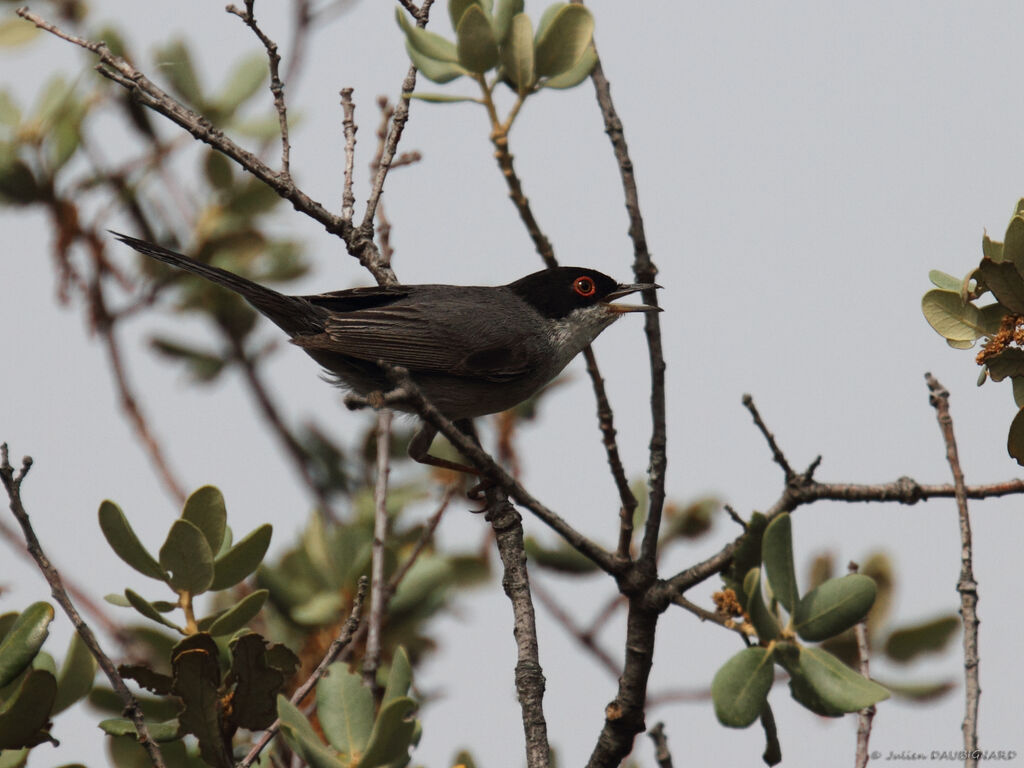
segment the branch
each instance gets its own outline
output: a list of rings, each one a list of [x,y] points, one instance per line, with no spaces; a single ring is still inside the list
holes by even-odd
[[[352,98],[353,88],[343,88],[340,92],[341,104],[343,111],[343,131],[345,139],[345,159],[342,204],[342,219],[351,222],[354,215],[355,198],[353,188],[353,176],[357,127],[354,121],[354,114],[355,106]]]
[[[374,529],[372,546],[370,601],[370,612],[365,653],[362,666],[363,684],[376,694],[379,690],[376,675],[380,661],[381,647],[380,635],[386,606],[384,575],[385,547],[388,525],[387,500],[388,478],[390,470],[390,446],[392,410],[382,409],[378,414],[376,436],[376,465],[377,475],[374,493]]]
[[[789,482],[795,477],[795,473],[789,464],[785,456],[777,444],[775,440],[774,434],[769,431],[760,414],[750,394],[744,394],[742,398],[743,405],[750,413],[756,425],[761,432],[769,446],[772,453],[773,459],[782,469],[784,473],[786,481]]]
[[[32,464],[32,458],[25,456],[20,470],[16,475],[9,461],[8,446],[4,442],[0,447],[0,478],[8,495],[11,510],[21,526],[28,549],[50,586],[53,597],[65,612],[87,647],[105,673],[114,689],[125,703],[125,713],[135,725],[139,742],[148,754],[150,761],[155,768],[164,768],[164,762],[158,746],[149,733],[140,706],[120,675],[111,659],[103,651],[90,627],[84,621],[71,601],[59,575],[46,556],[34,531],[20,496],[20,487]]]
[[[307,679],[293,694],[290,699],[291,704],[299,705],[326,673],[327,669],[351,642],[360,625],[359,619],[368,584],[366,576],[362,576],[359,580],[351,611],[339,634],[331,644],[326,653],[316,668]],[[236,768],[249,768],[258,759],[261,752],[274,737],[280,728],[280,719],[276,719]]]
[[[280,196],[290,201],[294,208],[320,223],[329,233],[340,236],[345,242],[349,253],[357,258],[373,275],[380,285],[397,282],[395,276],[389,265],[384,263],[371,237],[358,236],[351,223],[332,213],[299,189],[287,173],[273,170],[251,152],[242,148],[226,136],[203,116],[189,109],[157,86],[126,60],[113,54],[104,43],[90,41],[67,33],[23,7],[18,9],[17,14],[44,30],[66,41],[83,48],[96,55],[101,62],[96,68],[99,73],[128,90],[139,103],[168,118],[199,140],[225,155],[271,188]]]
[[[620,560],[578,531],[553,511],[542,504],[530,494],[469,437],[459,429],[425,398],[405,369],[389,365],[384,361],[378,361],[379,365],[386,370],[396,388],[378,401],[349,394],[344,401],[349,408],[374,407],[398,405],[412,409],[425,421],[437,428],[472,465],[559,534],[571,545],[609,574],[618,575],[624,573],[629,563]]]
[[[667,737],[664,731],[664,722],[659,722],[650,730],[649,735],[653,742],[655,747],[655,758],[658,764],[659,768],[673,768],[673,764],[671,754],[668,748]]]
[[[639,558],[650,572],[654,574],[658,539],[664,502],[667,459],[666,447],[667,439],[665,396],[665,365],[658,312],[647,312],[645,320],[645,333],[647,338],[652,379],[651,386],[652,438],[650,442],[649,489],[649,509]],[[609,84],[599,59],[591,73],[596,96],[619,169],[630,223],[629,234],[634,246],[633,272],[638,282],[653,284],[658,271],[651,258],[648,249],[636,182],[622,124],[612,101]],[[642,293],[645,304],[657,306],[656,289],[648,289]]]
[[[861,710],[858,714],[857,741],[855,760],[855,768],[866,768],[869,758],[869,741],[872,727],[872,723],[876,713],[876,707],[872,705]],[[869,678],[869,648],[866,618],[855,625],[854,630],[858,654],[860,674],[865,678]],[[854,574],[860,569],[856,563],[850,562],[849,571]]]
[[[545,681],[539,658],[535,613],[530,592],[521,518],[502,491],[493,489],[488,492],[488,506],[485,517],[491,524],[504,570],[502,585],[512,604],[514,619],[514,635],[517,647],[517,662],[515,672],[515,683],[521,708],[525,737],[528,768],[547,768],[551,759],[543,708]]]
[[[961,544],[961,568],[957,589],[961,598],[961,612],[964,628],[963,646],[964,652],[966,710],[962,727],[966,755],[965,766],[976,766],[978,745],[977,720],[980,694],[978,640],[978,618],[976,610],[978,599],[978,586],[974,578],[971,528],[967,502],[967,494],[955,440],[952,420],[949,409],[949,392],[928,372],[926,379],[930,394],[930,402],[935,409],[938,422],[946,447],[947,456],[954,482],[959,521]]]
[[[277,44],[268,37],[257,24],[254,14],[254,0],[245,0],[245,10],[243,11],[233,5],[227,5],[226,11],[237,16],[243,20],[250,29],[254,32],[266,49],[270,76],[270,88],[279,120],[282,147],[281,164],[281,174],[290,180],[290,152],[289,133],[284,91],[284,84],[280,77],[279,70],[281,58],[278,52]]]

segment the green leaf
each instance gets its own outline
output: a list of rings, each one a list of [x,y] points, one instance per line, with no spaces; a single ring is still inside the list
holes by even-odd
[[[577,86],[590,75],[598,60],[596,49],[592,45],[587,47],[577,62],[568,70],[560,75],[548,79],[543,83],[543,87],[557,89],[568,89]]]
[[[509,34],[513,17],[518,14],[523,13],[524,9],[524,0],[498,0],[493,19],[495,38],[499,44],[503,44],[506,40]]]
[[[146,722],[146,727],[154,741],[164,743],[178,740],[181,736],[180,725],[176,718],[162,722]],[[110,718],[102,721],[98,724],[99,728],[111,736],[131,736],[137,738],[137,728],[132,720],[125,718]]]
[[[374,726],[374,703],[372,693],[364,686],[360,675],[350,671],[345,663],[337,662],[328,667],[328,673],[319,683],[316,690],[317,712],[323,731],[329,743],[348,760],[357,760],[365,751]]]
[[[188,374],[196,383],[208,383],[214,381],[224,369],[227,361],[219,356],[186,344],[183,344],[164,336],[155,336],[150,339],[150,347],[160,355],[182,362],[187,366]]]
[[[57,689],[56,680],[50,672],[42,670],[32,670],[25,678],[15,696],[0,715],[0,750],[15,749],[33,746],[50,738],[46,728],[49,721]]]
[[[936,332],[948,339],[956,341],[973,341],[986,333],[980,322],[978,310],[974,305],[963,301],[959,294],[935,289],[928,292],[922,297],[922,310],[926,319]]]
[[[929,270],[929,279],[935,287],[945,291],[954,292],[959,292],[961,287],[962,280],[939,270]]]
[[[117,669],[123,678],[133,680],[140,686],[160,696],[170,696],[173,686],[173,678],[167,675],[155,672],[147,666],[140,664],[120,664]]]
[[[224,499],[220,490],[213,486],[207,485],[198,489],[189,496],[185,503],[182,513],[181,518],[190,522],[202,532],[209,546],[211,553],[219,552],[224,537],[226,525],[226,509]]]
[[[105,499],[101,504],[99,510],[99,524],[106,540],[115,553],[127,564],[144,575],[165,582],[168,577],[164,570],[157,561],[145,548],[138,539],[123,513],[115,503]]]
[[[214,574],[213,557],[210,547],[202,531],[194,524],[184,519],[175,520],[159,553],[160,566],[170,573],[168,584],[175,590],[196,595],[206,591],[212,583]]]
[[[205,154],[203,165],[205,175],[207,180],[214,189],[223,190],[230,189],[234,182],[233,164],[220,152],[210,149]]]
[[[124,594],[131,607],[144,616],[167,627],[183,633],[182,629],[172,622],[163,617],[158,609],[151,603],[130,589],[126,588]]]
[[[21,112],[20,107],[7,91],[0,91],[0,125],[6,125],[12,127],[18,126],[21,121]]]
[[[989,375],[995,381],[1001,381],[1008,377],[1017,377],[1024,376],[1024,350],[1014,347],[1007,347],[996,355],[986,360]]]
[[[766,577],[774,596],[792,616],[798,597],[798,593],[794,568],[790,516],[786,512],[772,520],[764,532],[762,544],[762,555]]]
[[[524,13],[519,13],[512,18],[510,30],[507,41],[501,46],[501,58],[505,74],[515,87],[520,95],[524,95],[529,92],[533,85],[535,79],[534,68],[534,49],[532,25],[530,18]]]
[[[807,686],[805,693],[812,693],[826,709],[841,712],[855,712],[889,698],[889,692],[882,686],[852,670],[828,652],[812,647],[800,647],[797,668],[791,671],[794,682],[798,680]]]
[[[1024,281],[1015,265],[1008,261],[997,263],[986,259],[981,262],[979,268],[980,278],[1000,303],[1014,314],[1024,314]]]
[[[799,601],[793,614],[795,629],[800,637],[809,641],[819,641],[839,634],[862,620],[867,614],[875,599],[877,588],[874,580],[862,574],[849,574],[843,577],[830,579],[808,593]]]
[[[214,577],[209,589],[216,591],[231,587],[241,582],[259,567],[267,551],[272,535],[272,525],[264,524],[253,531],[214,561]]]
[[[711,693],[717,718],[725,727],[746,728],[757,720],[767,700],[767,696],[773,681],[773,665],[767,649],[759,647],[749,647],[732,656],[717,672],[712,682]]]
[[[471,72],[483,73],[491,69],[498,63],[499,57],[498,48],[490,22],[479,5],[471,4],[464,13],[456,31],[456,39],[459,64]]]
[[[301,711],[282,696],[278,696],[277,701],[278,716],[281,720],[281,732],[289,746],[312,768],[348,768],[349,764],[343,763],[320,741],[308,720],[302,715]]]
[[[764,601],[760,584],[760,569],[751,569],[744,581],[744,590],[747,595],[747,602],[746,609],[759,638],[762,642],[766,643],[777,638],[781,632],[781,628],[775,615],[769,610]]]
[[[1004,249],[1003,243],[992,241],[986,233],[983,237],[982,246],[983,258],[988,259],[997,263],[1004,261],[1003,255]]]
[[[1016,460],[1019,465],[1024,466],[1024,409],[1021,409],[1012,421],[1009,429],[1007,445],[1007,449],[1010,456]]]
[[[469,73],[456,63],[438,60],[426,56],[420,53],[406,41],[406,49],[412,63],[417,69],[422,74],[428,79],[439,84],[443,84]],[[462,97],[453,97],[457,100],[467,100]]]
[[[9,48],[23,45],[35,40],[40,30],[33,24],[20,18],[16,19],[11,18],[0,21],[0,47]]]
[[[201,87],[192,62],[190,51],[183,41],[178,40],[170,43],[157,50],[156,57],[160,72],[167,78],[173,92],[191,105],[204,106],[204,100]]]
[[[214,636],[230,635],[247,625],[260,611],[269,595],[268,590],[258,590],[249,594],[231,608],[222,614],[209,628],[209,633]]]
[[[400,26],[405,34],[408,42],[415,50],[427,57],[442,61],[454,63],[458,63],[458,53],[455,44],[439,35],[416,26],[410,23],[401,7],[396,7],[396,17]]]
[[[574,548],[560,540],[554,547],[545,548],[532,537],[527,537],[524,541],[524,547],[527,558],[541,567],[557,572],[571,574],[588,574],[596,571],[597,567],[594,562]]]
[[[479,99],[473,97],[452,95],[435,93],[412,93],[410,98],[432,103],[448,103],[469,102],[482,103]]]
[[[1024,408],[1024,377],[1021,376],[1011,377],[1013,397],[1018,408]]]
[[[1002,258],[1004,262],[1012,263],[1019,270],[1024,270],[1024,219],[1019,212],[1011,218],[1004,238]]]
[[[269,73],[266,55],[262,52],[254,52],[243,57],[234,64],[216,101],[217,108],[223,118],[230,118],[238,108],[252,97],[263,85],[269,79]]]
[[[979,323],[986,335],[991,336],[995,335],[1001,328],[1003,319],[1007,314],[1007,308],[998,303],[994,303],[979,308]]]
[[[373,730],[365,751],[359,763],[360,768],[375,768],[388,765],[398,760],[406,758],[416,730],[417,723],[412,717],[418,705],[412,698],[403,697],[394,700],[382,707],[373,726]]]
[[[393,658],[381,704],[384,706],[396,699],[406,696],[411,685],[412,673],[410,660],[403,646],[397,646]]]
[[[892,632],[885,644],[885,653],[891,659],[898,662],[909,662],[926,653],[942,651],[955,636],[960,626],[960,618],[951,615],[941,617],[915,625],[898,629]]]
[[[536,73],[537,77],[552,77],[565,73],[577,63],[593,40],[594,21],[589,9],[582,5],[570,4],[562,7],[551,16],[550,23],[538,29],[535,51]]]
[[[7,685],[29,666],[42,646],[48,635],[48,628],[54,617],[54,608],[48,603],[40,601],[32,604],[19,614],[0,644],[0,688]]]
[[[97,668],[97,663],[77,630],[72,636],[57,682],[57,693],[53,711],[54,716],[63,711],[87,695],[92,689]]]
[[[182,700],[183,709],[178,716],[182,732],[196,735],[203,761],[216,768],[233,768],[233,761],[223,738],[221,722],[223,713],[221,708],[219,652],[216,644],[208,634],[200,633],[186,638],[177,644],[172,653],[172,666],[174,682],[172,692]]]
[[[453,30],[457,29],[460,23],[469,7],[475,5],[485,14],[485,18],[489,15],[483,4],[480,0],[449,0],[448,7],[449,18]]]

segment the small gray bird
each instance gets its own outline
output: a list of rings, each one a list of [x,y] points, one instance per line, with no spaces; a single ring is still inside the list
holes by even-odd
[[[288,296],[226,271],[149,242],[118,233],[111,233],[138,252],[197,275],[237,293],[280,328],[331,375],[336,384],[364,396],[391,388],[379,361],[405,368],[425,396],[447,417],[457,423],[511,408],[537,393],[606,328],[624,313],[661,311],[657,306],[612,304],[615,299],[643,290],[661,287],[653,284],[621,284],[595,270],[578,267],[558,267],[537,272],[504,286],[402,285],[358,288],[308,296]],[[423,463],[478,475],[475,469],[432,456],[428,452],[437,430],[423,421],[408,447],[410,458]]]

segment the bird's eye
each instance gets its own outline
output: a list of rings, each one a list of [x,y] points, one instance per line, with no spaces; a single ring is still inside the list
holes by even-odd
[[[577,294],[583,297],[589,297],[594,295],[596,290],[595,284],[592,278],[588,277],[578,277],[573,283],[572,288]]]

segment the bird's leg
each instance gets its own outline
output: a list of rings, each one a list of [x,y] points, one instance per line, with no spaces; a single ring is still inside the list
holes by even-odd
[[[415,433],[409,444],[407,452],[410,458],[419,463],[468,474],[479,476],[480,472],[472,467],[430,455],[429,450],[438,430],[424,420]],[[464,430],[462,426],[462,422],[457,422],[457,426]]]

